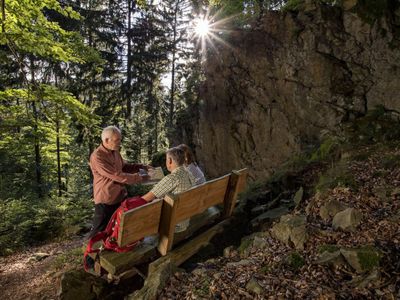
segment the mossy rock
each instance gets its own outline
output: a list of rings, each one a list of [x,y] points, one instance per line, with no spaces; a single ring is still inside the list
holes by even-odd
[[[366,246],[359,248],[343,248],[339,250],[349,265],[358,273],[364,273],[372,270],[378,267],[382,256],[378,250],[371,246]]]
[[[308,235],[306,227],[306,216],[302,215],[285,215],[281,217],[280,222],[274,225],[272,231],[273,235],[279,240],[289,246],[293,245],[296,249],[300,250],[304,250],[304,245],[308,238]]]
[[[323,192],[329,189],[332,189],[338,186],[352,188],[350,189],[356,190],[358,189],[358,185],[353,175],[347,167],[345,161],[341,161],[339,164],[330,169],[324,174],[320,177],[318,182],[316,186],[316,191]]]
[[[340,247],[336,245],[330,244],[326,244],[324,245],[320,245],[318,248],[318,253],[323,254],[321,253],[327,252],[332,253],[340,250]]]

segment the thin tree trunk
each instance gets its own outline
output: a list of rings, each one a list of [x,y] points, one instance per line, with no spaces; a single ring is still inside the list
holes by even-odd
[[[4,34],[5,30],[5,26],[4,23],[6,18],[5,9],[5,0],[1,0],[1,6],[2,22],[2,31]]]
[[[131,89],[132,73],[131,66],[132,68],[131,46],[132,39],[131,34],[131,30],[132,30],[131,26],[131,21],[134,2],[133,0],[128,0],[128,18],[127,39],[127,76],[125,88],[126,106],[127,107],[126,114],[126,120],[130,120],[131,118],[131,114],[132,108],[131,99],[130,94],[131,96]]]
[[[176,53],[176,49],[177,21],[177,14],[179,2],[179,0],[176,4],[174,15],[173,34],[172,56],[172,60],[171,81],[170,97],[169,116],[169,128],[172,129],[173,125],[174,111],[174,107],[175,87],[175,67]]]
[[[57,165],[58,183],[58,196],[61,197],[62,195],[62,187],[61,168],[60,149],[60,140],[59,135],[60,137],[59,124],[59,120],[57,120],[56,123],[56,131],[57,135],[56,137],[56,141]]]
[[[40,148],[38,134],[38,114],[35,100],[33,100],[32,103],[32,109],[34,117],[34,123],[33,127],[34,135],[34,142],[35,160],[36,180],[38,197],[43,198],[42,187],[41,161]],[[34,62],[32,56],[30,59],[31,81],[33,87],[35,84],[35,79]]]

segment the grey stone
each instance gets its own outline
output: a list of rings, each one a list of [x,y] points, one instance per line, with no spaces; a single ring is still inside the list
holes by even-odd
[[[178,127],[177,137],[191,137],[199,162],[206,162],[204,171],[211,178],[218,177],[226,171],[245,165],[250,171],[249,177],[255,180],[271,176],[282,163],[301,151],[308,141],[320,141],[322,131],[337,132],[342,125],[343,120],[365,113],[379,105],[384,105],[387,109],[400,111],[399,91],[400,81],[400,48],[395,38],[397,26],[392,26],[395,18],[384,18],[373,26],[351,11],[338,12],[338,8],[317,4],[316,9],[306,13],[290,14],[267,10],[254,27],[242,32],[236,32],[228,37],[231,47],[216,46],[220,55],[209,54],[204,63],[205,80],[200,89],[198,119],[190,121],[191,136],[187,136],[187,126]],[[344,5],[345,9],[350,9],[356,5],[356,0],[347,0]],[[384,35],[381,28],[386,22],[389,26]],[[314,22],[300,22],[305,17]]]
[[[230,267],[235,267],[246,266],[251,264],[254,262],[251,260],[250,260],[245,259],[241,260],[237,262],[231,262],[227,263],[227,266]]]
[[[30,257],[29,261],[40,261],[50,256],[50,254],[48,253],[37,252],[39,253],[35,253]]]
[[[224,248],[223,252],[223,256],[226,258],[227,258],[231,257],[233,253],[235,248],[233,247],[235,246],[229,246],[225,248]]]
[[[298,207],[303,199],[304,190],[303,187],[300,187],[298,191],[295,193],[294,198],[294,200],[293,198],[295,205],[296,203],[296,207]]]
[[[280,222],[274,225],[272,229],[272,232],[277,239],[281,241],[290,246],[292,243],[296,249],[303,250],[304,248],[304,244],[308,238],[308,234],[306,228],[306,217],[303,215],[285,215],[281,217]]]
[[[97,299],[97,295],[92,290],[93,280],[91,280],[90,276],[83,271],[79,271],[73,270],[75,271],[70,271],[63,274],[61,278],[61,282],[58,294],[61,300],[86,300]],[[99,285],[96,286],[99,287]]]
[[[357,210],[353,208],[349,208],[336,214],[333,219],[332,224],[332,225],[334,229],[341,229],[341,230],[350,232],[355,231],[357,227],[361,222],[362,218],[362,213]]]
[[[246,289],[249,291],[254,293],[258,295],[262,294],[263,290],[262,286],[261,286],[257,280],[254,277],[249,280],[249,281],[246,285]]]
[[[345,263],[342,255],[341,254],[340,250],[332,252],[326,251],[325,251],[321,254],[319,256],[315,262],[315,263],[323,265],[332,265],[336,267],[337,267],[344,264]]]
[[[262,214],[252,220],[251,219],[251,223],[252,227],[256,227],[263,223],[267,221],[272,221],[279,218],[283,215],[287,214],[289,210],[286,206],[283,206],[269,210]]]
[[[342,0],[342,5],[344,9],[345,10],[349,10],[353,8],[357,5],[358,0]]]
[[[381,277],[380,274],[379,270],[375,269],[370,272],[364,275],[356,276],[354,276],[350,283],[351,285],[356,287],[360,289],[365,288],[369,285],[374,283],[378,283]]]
[[[343,204],[340,202],[336,200],[329,200],[326,204],[322,205],[320,209],[320,215],[322,219],[327,220],[332,217],[334,217],[337,213],[346,209],[347,207]]]

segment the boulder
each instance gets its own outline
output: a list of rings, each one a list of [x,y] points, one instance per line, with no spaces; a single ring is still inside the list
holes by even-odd
[[[319,255],[319,256],[315,262],[315,263],[323,265],[331,265],[335,267],[337,267],[343,265],[345,262],[342,255],[341,254],[340,250],[336,250],[338,251],[331,252],[329,251],[325,251]]]
[[[342,0],[342,5],[344,9],[345,10],[349,10],[353,8],[357,5],[358,0]]]
[[[250,292],[252,292],[258,295],[259,295],[263,292],[263,288],[262,287],[254,277],[252,277],[246,285],[246,290]]]
[[[297,249],[301,250],[304,249],[304,244],[307,240],[308,236],[306,229],[306,217],[303,215],[285,215],[281,217],[280,222],[274,225],[272,229],[272,233],[276,238],[289,246],[293,245]]]
[[[269,210],[262,214],[252,220],[251,221],[251,225],[252,227],[256,227],[263,223],[268,221],[272,221],[279,218],[283,215],[287,214],[289,211],[289,210],[286,206],[283,206]]]
[[[293,200],[296,206],[296,208],[298,207],[303,199],[304,191],[303,187],[300,187],[298,191],[295,193],[294,198]]]
[[[343,256],[348,264],[359,274],[364,273],[370,271],[379,266],[381,256],[380,252],[373,247],[367,246],[368,247],[356,248],[340,248],[340,252]]]
[[[357,226],[361,223],[362,217],[362,213],[357,210],[353,208],[349,208],[336,214],[333,219],[332,225],[334,229],[341,229],[341,230],[350,232],[355,231]]]
[[[336,200],[329,200],[326,204],[322,205],[320,209],[320,215],[322,219],[327,220],[332,217],[334,217],[337,213],[342,211],[346,209],[347,207],[343,204],[340,202]]]
[[[81,270],[80,271],[74,270],[65,273],[62,275],[61,280],[60,288],[58,293],[59,299],[66,300],[84,300],[97,299],[103,291],[107,283],[103,280],[97,279]]]
[[[39,253],[35,253],[30,257],[29,261],[40,261],[50,256],[50,254],[48,253],[37,252]]]

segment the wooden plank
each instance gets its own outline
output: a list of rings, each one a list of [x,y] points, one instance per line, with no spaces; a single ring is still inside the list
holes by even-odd
[[[229,174],[224,176],[208,182],[202,185],[193,188],[180,194],[176,195],[176,198],[179,198],[179,204],[177,210],[176,219],[177,223],[178,223],[195,215],[201,213],[211,206],[223,203],[224,201],[229,181],[230,176]]]
[[[190,220],[190,224],[186,231],[175,233],[174,238],[173,244],[175,245],[180,242],[188,238],[203,227],[207,225],[211,224],[217,220],[221,215],[221,211],[217,208],[214,207],[210,209],[206,209],[203,213],[193,216]]]
[[[159,243],[157,248],[161,255],[166,255],[171,248],[173,243],[174,233],[176,223],[176,215],[177,207],[179,203],[179,198],[174,200],[172,195],[168,195],[164,197],[161,215],[159,230]]]
[[[150,244],[142,243],[136,248],[131,251],[123,253],[119,253],[111,251],[104,251],[100,253],[100,265],[109,273],[113,275],[117,275],[135,266],[148,261],[153,258],[158,256],[155,244]]]
[[[128,211],[123,214],[121,220],[120,229],[120,233],[117,241],[119,246],[122,247],[140,239],[146,236],[152,235],[158,232],[161,213],[162,203],[162,199],[157,199],[152,202],[134,209]]]
[[[245,189],[248,172],[248,168],[242,169],[237,171],[233,171],[230,178],[229,186],[224,202],[224,209],[222,215],[223,218],[227,218],[231,216],[233,212],[236,202],[238,194]]]

